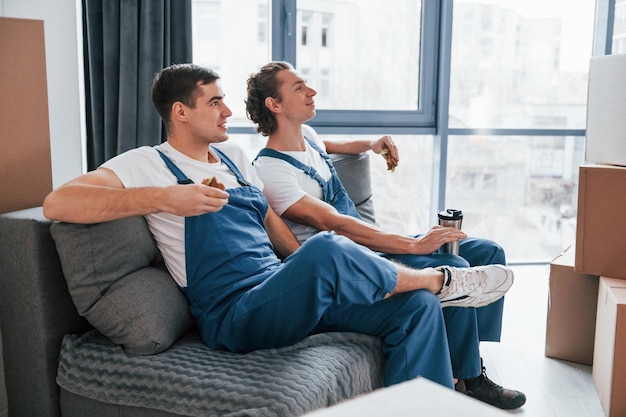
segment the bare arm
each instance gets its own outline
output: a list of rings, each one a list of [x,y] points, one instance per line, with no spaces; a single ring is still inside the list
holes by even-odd
[[[393,254],[430,254],[446,243],[465,238],[466,234],[459,230],[451,227],[434,226],[430,231],[420,238],[414,238],[398,234],[387,232],[375,226],[361,220],[341,214],[332,206],[309,195],[305,195],[285,211],[283,216],[292,221],[310,226],[320,230],[331,230],[375,251]]]
[[[324,141],[327,153],[332,154],[356,154],[368,151],[372,149],[373,142],[372,140],[362,140],[340,141]]]
[[[51,192],[45,199],[43,204],[44,214],[48,219],[77,223],[93,223],[134,216],[150,214],[158,212],[166,212],[182,216],[189,216],[218,211],[228,202],[228,194],[216,188],[198,184],[182,185],[176,185],[165,187],[125,188],[114,172],[105,168],[101,168],[82,175]]]
[[[301,245],[289,228],[279,216],[274,211],[270,206],[265,218],[265,223],[268,235],[274,247],[275,252],[282,258],[284,259],[296,250]]]
[[[375,153],[381,154],[387,163],[390,170],[399,164],[399,153],[397,147],[390,136],[386,135],[376,140],[363,140],[341,141],[324,141],[327,153],[332,154],[338,154],[342,153],[347,154],[356,154],[370,150]]]

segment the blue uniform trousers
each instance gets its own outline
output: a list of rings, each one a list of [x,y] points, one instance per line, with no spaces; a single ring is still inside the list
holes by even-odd
[[[278,268],[268,272],[263,282],[233,298],[224,309],[225,314],[216,324],[216,340],[206,342],[211,346],[240,352],[292,344],[312,333],[336,331],[353,331],[372,335],[382,338],[385,361],[384,384],[388,386],[420,376],[452,388],[452,372],[445,325],[439,299],[429,291],[421,290],[385,297],[397,284],[396,266],[367,249],[333,233],[321,232],[307,241]]]
[[[479,341],[500,341],[504,297],[489,305],[479,308],[448,307],[443,309],[449,344],[454,377],[464,379],[475,377],[482,373],[479,348]],[[470,237],[461,241],[459,255],[445,254],[417,255],[383,255],[388,258],[396,260],[403,264],[417,268],[435,267],[447,265],[457,267],[463,267],[496,264],[506,265],[505,252],[497,243],[489,240]]]

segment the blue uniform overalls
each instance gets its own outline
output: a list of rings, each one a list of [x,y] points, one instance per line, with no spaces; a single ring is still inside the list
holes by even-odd
[[[443,309],[447,330],[454,376],[463,379],[475,377],[481,373],[481,365],[479,347],[479,341],[500,341],[504,298],[501,299],[487,306],[476,309],[472,308],[450,307]],[[501,247],[494,242],[485,239],[467,238],[460,242],[460,255],[445,254],[411,255],[379,254],[384,257],[418,269],[429,267],[447,266],[463,267],[493,264],[505,264],[505,255]],[[285,161],[304,172],[316,181],[322,189],[324,201],[334,206],[340,214],[361,218],[357,210],[340,181],[328,155],[312,141],[305,138],[310,146],[319,153],[329,167],[331,175],[328,181],[324,180],[315,169],[282,152],[267,148],[261,149],[257,157],[264,156],[277,158]]]
[[[241,187],[227,189],[230,201],[218,212],[185,218],[185,240],[187,285],[184,289],[203,341],[211,348],[243,352],[292,344],[313,333],[336,331],[351,331],[374,335],[382,339],[385,358],[384,384],[391,385],[421,376],[452,388],[452,375],[445,326],[437,297],[428,291],[421,290],[384,298],[396,286],[397,274],[395,265],[367,249],[333,233],[318,233],[282,262],[276,257],[263,222],[268,209],[267,201],[259,189],[247,183],[235,165],[219,150],[212,148],[238,179]],[[192,183],[162,152],[162,158],[181,184]]]

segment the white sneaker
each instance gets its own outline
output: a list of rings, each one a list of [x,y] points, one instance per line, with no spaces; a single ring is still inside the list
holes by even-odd
[[[505,266],[501,265],[488,265],[468,268],[459,268],[447,266],[436,268],[444,273],[444,284],[442,289],[438,295],[441,301],[443,307],[453,306],[462,307],[481,307],[493,303],[502,297],[509,289],[512,285],[514,280],[513,272]]]

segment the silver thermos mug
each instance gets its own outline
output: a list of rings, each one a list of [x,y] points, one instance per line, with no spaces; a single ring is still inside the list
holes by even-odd
[[[461,229],[463,217],[463,214],[461,210],[453,209],[446,209],[438,212],[439,224],[440,226],[454,227],[458,229]],[[459,253],[459,241],[456,241],[447,243],[441,247],[441,253],[448,253],[458,255]]]

